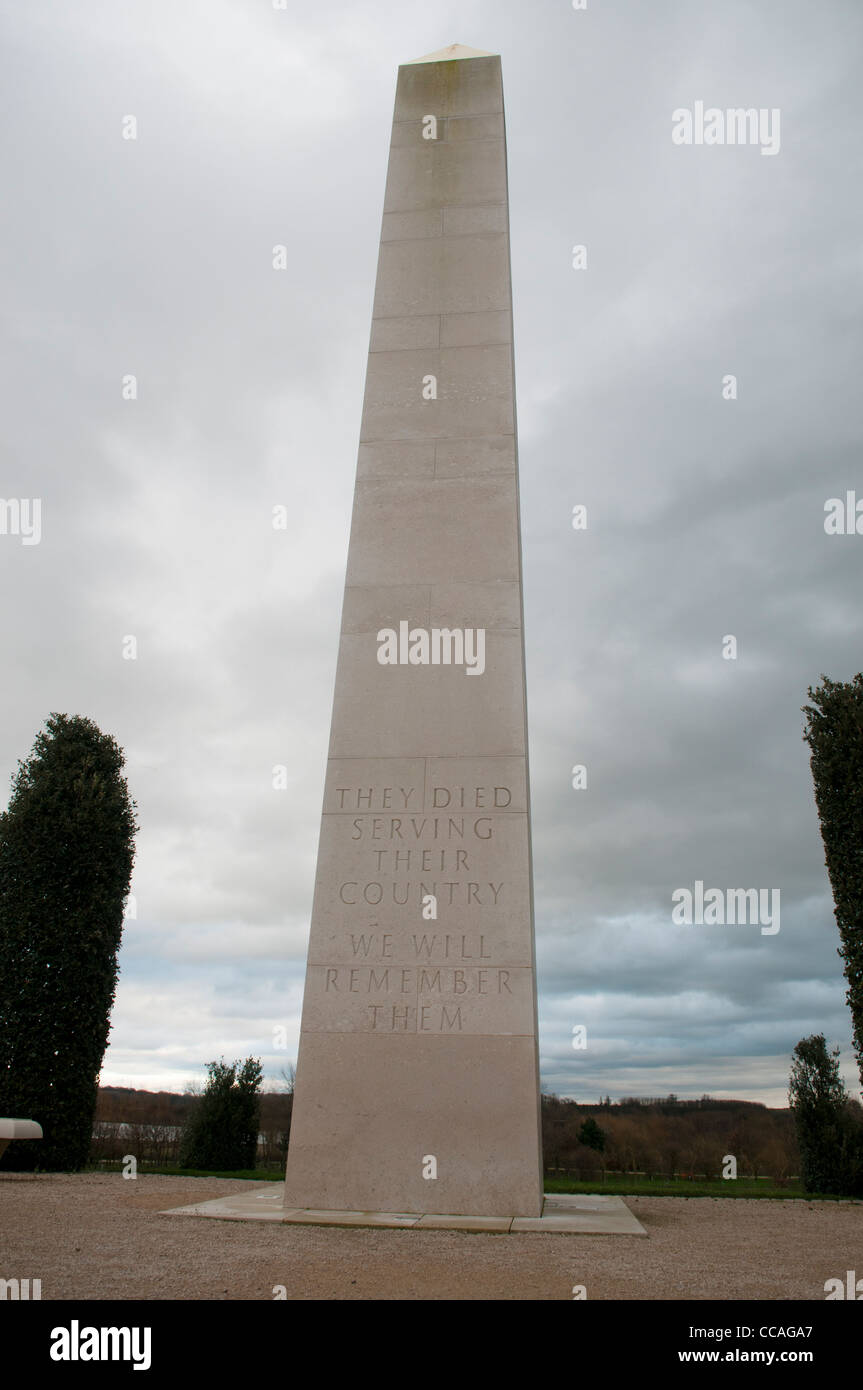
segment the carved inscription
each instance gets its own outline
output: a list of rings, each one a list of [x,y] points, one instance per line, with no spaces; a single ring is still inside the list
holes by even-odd
[[[501,813],[512,807],[513,793],[508,785],[440,785],[424,788],[420,785],[404,786],[338,785],[333,793],[340,837],[353,845],[351,876],[339,882],[335,890],[343,921],[344,962],[326,967],[323,995],[341,1000],[363,1031],[460,1033],[471,1026],[472,1009],[481,1003],[482,1016],[515,993],[513,971],[494,961],[496,933],[487,930],[488,917],[476,913],[506,907],[507,883],[499,873],[501,854],[494,843]],[[393,907],[400,908],[398,929],[375,932],[369,909],[379,908],[391,924]],[[436,902],[435,931],[421,931],[423,909],[431,896]],[[486,930],[471,930],[471,920],[486,923]]]

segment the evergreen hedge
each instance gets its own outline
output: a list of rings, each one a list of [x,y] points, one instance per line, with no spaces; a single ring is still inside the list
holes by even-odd
[[[811,750],[810,764],[841,945],[838,952],[845,962],[845,975],[848,983],[847,1000],[852,1016],[853,1040],[860,1076],[863,1083],[863,673],[858,673],[850,683],[839,683],[822,676],[822,686],[807,690],[813,704],[803,707],[808,722],[803,736]]]
[[[135,807],[122,774],[124,759],[118,743],[87,718],[53,713],[37,736],[28,762],[19,763],[8,808],[0,817],[0,1115],[37,1120],[43,1127],[43,1141],[11,1143],[0,1162],[7,1169],[77,1170],[88,1160],[100,1068],[107,1043],[117,979],[117,959],[134,858]]]

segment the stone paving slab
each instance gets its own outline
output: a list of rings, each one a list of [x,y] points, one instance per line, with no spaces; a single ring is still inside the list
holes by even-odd
[[[285,1223],[396,1228],[415,1226],[420,1219],[419,1214],[303,1209],[293,1209],[282,1217]]]
[[[458,1230],[477,1232],[489,1231],[507,1233],[510,1229],[513,1218],[501,1217],[426,1214],[421,1217],[416,1224],[421,1229]]]
[[[647,1236],[647,1232],[620,1197],[595,1194],[546,1194],[542,1217],[496,1217],[461,1215],[323,1210],[283,1208],[284,1184],[269,1183],[264,1189],[229,1196],[160,1213],[167,1215],[200,1216],[226,1220],[265,1221],[290,1224],[454,1230],[477,1232],[613,1234]]]

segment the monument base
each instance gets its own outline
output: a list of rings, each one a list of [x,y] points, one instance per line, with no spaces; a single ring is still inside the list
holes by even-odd
[[[481,1216],[296,1209],[283,1208],[284,1184],[269,1183],[266,1187],[164,1212],[168,1215],[199,1216],[225,1220],[264,1221],[288,1224],[430,1230],[457,1230],[480,1233],[545,1233],[647,1235],[646,1231],[620,1197],[589,1194],[551,1194],[544,1197],[542,1216],[537,1217]]]

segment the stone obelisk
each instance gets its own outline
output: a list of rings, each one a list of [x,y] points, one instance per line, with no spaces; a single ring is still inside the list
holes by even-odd
[[[399,67],[369,353],[285,1190],[285,1207],[345,1211],[539,1217],[542,1207],[538,1064],[506,153],[500,58],[457,46]]]

